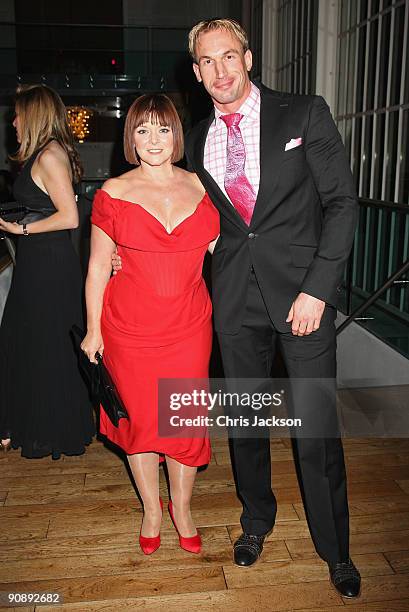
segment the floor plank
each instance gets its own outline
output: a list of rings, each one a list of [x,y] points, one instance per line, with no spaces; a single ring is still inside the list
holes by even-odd
[[[49,525],[49,520],[47,517],[34,519],[30,517],[26,519],[5,518],[1,517],[0,543],[7,542],[16,540],[23,541],[42,537],[46,537]]]
[[[397,573],[402,573],[409,572],[409,549],[404,550],[385,552],[385,556],[388,561],[393,569]]]
[[[185,610],[195,612],[221,611],[226,612],[265,612],[298,610],[306,606],[319,608],[340,602],[340,599],[330,586],[325,583],[317,582],[304,585],[288,585],[273,587],[268,586],[244,589],[230,589],[222,591],[211,591],[207,593],[200,593],[123,599],[101,602],[77,603],[54,607],[43,607],[41,612],[60,612],[72,610],[80,610],[84,612],[115,612],[141,609],[153,612],[180,612]]]
[[[401,574],[403,575],[398,575],[370,577],[366,578],[360,597],[359,604],[364,604],[368,602],[382,602],[403,599],[409,599],[409,583],[408,576]],[[344,598],[344,603],[349,606],[357,602],[355,602]],[[390,609],[394,610],[394,607],[386,609]]]
[[[398,480],[397,483],[403,491],[404,493],[408,493],[409,495],[409,479],[405,480]]]
[[[217,591],[226,589],[223,571],[221,567],[211,566],[212,567],[178,568],[172,570],[160,568],[123,574],[108,575],[65,579],[58,579],[10,583],[9,588],[25,592],[55,592],[60,594],[65,604],[76,602],[81,602],[143,597],[177,593]]]
[[[409,545],[409,530],[403,530],[394,532],[362,533],[355,533],[351,539],[350,549],[352,557],[359,553],[379,553],[396,551],[400,551],[405,544]],[[310,537],[306,538],[286,540],[287,547],[293,559],[302,559],[314,557],[318,557]]]
[[[400,495],[387,498],[379,498],[375,500],[371,500],[355,501],[351,500],[349,504],[349,510],[350,516],[372,515],[377,514],[384,514],[390,512],[394,512],[409,511],[409,495]],[[305,519],[305,514],[304,509],[302,504],[294,504],[297,515],[300,519]]]

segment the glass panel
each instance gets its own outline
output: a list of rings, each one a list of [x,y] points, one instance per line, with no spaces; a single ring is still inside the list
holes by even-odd
[[[351,146],[352,124],[352,120],[350,119],[346,119],[345,122],[345,134],[344,143],[347,154],[349,159],[351,159]]]
[[[366,224],[367,212],[364,207],[360,207],[359,209],[357,230],[356,232],[354,248],[354,270],[353,283],[354,287],[362,287],[363,285],[364,267],[359,263],[364,261],[365,243]]]
[[[278,20],[277,33],[278,37],[277,52],[277,66],[279,69],[282,65],[282,49],[283,45],[282,40],[282,12],[280,9],[278,12]],[[277,75],[278,83],[278,87],[280,87],[280,74]]]
[[[356,81],[357,87],[356,102],[356,106],[355,111],[360,113],[363,109],[363,100],[365,81],[365,77],[366,35],[367,27],[361,27],[358,31],[358,57]]]
[[[373,181],[373,198],[380,200],[382,196],[382,179],[383,163],[385,139],[385,122],[386,116],[384,112],[376,115],[375,119],[376,123],[376,132],[374,156],[374,166],[373,170],[374,174]]]
[[[297,16],[297,22],[296,26],[297,28],[296,33],[296,37],[295,57],[301,57],[303,52],[301,44],[303,33],[303,27],[302,20],[303,14],[302,5],[305,3],[297,2],[296,10]]]
[[[396,172],[397,145],[398,127],[398,111],[389,112],[388,141],[386,155],[386,165],[385,188],[385,200],[390,202],[394,201],[395,182]]]
[[[370,186],[371,168],[373,161],[372,141],[373,137],[373,128],[374,116],[370,115],[365,117],[365,134],[363,156],[363,165],[362,172],[363,170],[362,182],[361,197],[368,198],[370,197]]]
[[[406,219],[403,215],[395,213],[394,226],[394,232],[395,238],[393,241],[393,250],[391,254],[390,266],[391,274],[403,264],[406,258],[404,252],[405,250],[404,245],[405,239]],[[396,283],[389,291],[389,302],[399,308],[401,300],[403,285],[402,283]]]
[[[408,149],[409,135],[409,110],[407,109],[403,111],[402,140],[400,154],[401,159],[399,183],[399,202],[405,204],[409,204],[409,153]]]
[[[396,307],[391,304],[386,304],[384,300],[379,297],[378,301],[360,315],[361,319],[357,323],[405,356],[409,358],[409,318]],[[353,295],[352,304],[353,311],[364,302],[367,297],[366,292],[360,292],[356,291]],[[408,284],[402,285],[400,291],[409,294]],[[402,277],[402,280],[409,279],[406,277]]]
[[[392,64],[391,87],[391,91],[390,104],[391,106],[399,103],[400,97],[401,78],[402,72],[403,43],[404,33],[404,24],[405,6],[403,5],[395,9],[395,18],[393,38],[393,51]]]
[[[367,87],[367,95],[366,108],[367,110],[375,108],[376,106],[374,102],[375,90],[375,86],[377,74],[377,65],[376,65],[378,41],[378,28],[379,22],[376,18],[370,25],[369,59],[368,66],[368,71],[366,87]]]
[[[355,64],[356,42],[357,32],[353,31],[349,36],[349,46],[348,69],[347,96],[347,114],[351,114],[354,113],[354,92],[356,80],[355,69]]]
[[[360,5],[360,12],[359,21],[361,22],[366,20],[367,19],[368,9],[368,0],[361,0]]]
[[[339,41],[340,45],[339,55],[338,90],[338,115],[345,115],[346,112],[344,96],[345,98],[347,79],[347,63],[346,59],[347,55],[347,37],[343,36]]]
[[[358,16],[359,14],[357,8],[358,10],[358,0],[350,0],[350,18],[349,23],[350,27],[356,25],[358,20]]]
[[[371,17],[379,12],[380,0],[371,0],[370,13]]]
[[[389,12],[388,14],[382,16],[381,35],[380,63],[379,68],[379,86],[378,99],[376,105],[377,108],[382,108],[386,107],[387,95],[388,67],[389,59],[389,52],[391,16]]]
[[[356,183],[358,189],[359,187],[360,178],[361,156],[361,151],[362,129],[362,117],[356,117],[353,121],[355,122],[354,139],[352,144],[353,148],[353,165],[352,170]]]
[[[340,32],[341,34],[347,31],[349,27],[348,21],[349,9],[348,7],[349,3],[347,0],[342,2],[341,3],[341,19]]]

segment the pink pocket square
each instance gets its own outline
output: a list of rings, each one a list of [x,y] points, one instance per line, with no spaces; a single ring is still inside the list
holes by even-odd
[[[302,145],[303,141],[301,137],[297,138],[293,138],[288,142],[285,145],[285,151],[287,151]]]

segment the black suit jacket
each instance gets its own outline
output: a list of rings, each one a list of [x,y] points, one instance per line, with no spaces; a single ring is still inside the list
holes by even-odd
[[[204,144],[214,114],[194,127],[186,137],[186,154],[189,167],[197,173],[213,202],[220,212],[221,234],[213,254],[212,265],[212,279],[215,326],[217,332],[233,334],[239,330],[243,319],[249,276],[253,266],[270,317],[279,331],[289,331],[290,325],[285,321],[291,304],[301,291],[323,300],[336,308],[338,288],[342,279],[345,263],[351,248],[357,216],[357,200],[352,176],[340,136],[324,99],[319,96],[293,95],[274,91],[258,84],[261,93],[260,140],[260,185],[251,223],[248,227],[203,166]],[[303,141],[301,146],[285,152],[285,146],[291,139],[300,137]]]

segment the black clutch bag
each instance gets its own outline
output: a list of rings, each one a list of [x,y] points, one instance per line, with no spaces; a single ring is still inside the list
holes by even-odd
[[[15,202],[8,202],[0,204],[0,218],[1,218],[8,222],[18,222],[22,221],[29,211],[28,208]]]
[[[91,363],[85,353],[81,350],[80,346],[85,334],[78,326],[74,325],[71,330],[71,334],[73,338],[78,354],[80,367],[84,373],[89,385],[90,390],[93,400],[101,404],[108,417],[114,426],[117,427],[121,418],[129,419],[127,411],[122,401],[108,370],[104,365],[102,356],[98,353],[96,353],[97,364]]]
[[[56,211],[55,207],[51,208],[46,207],[33,209],[15,202],[8,202],[0,204],[0,217],[9,222],[16,222],[20,224],[25,223],[31,223],[45,218],[55,213]]]
[[[0,218],[1,218],[8,222],[20,222],[28,214],[28,210],[25,206],[21,205],[16,202],[8,202],[0,204]],[[16,253],[15,246],[13,241],[6,232],[0,232],[0,240],[4,241],[6,247],[13,264],[16,265]]]

